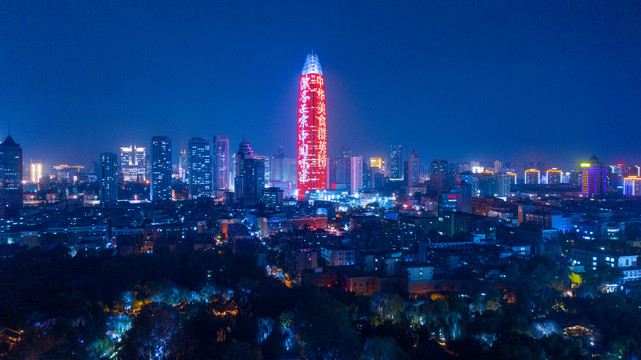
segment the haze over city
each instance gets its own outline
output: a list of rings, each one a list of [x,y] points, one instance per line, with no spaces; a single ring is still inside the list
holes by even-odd
[[[415,145],[422,158],[445,158],[458,161],[485,160],[534,160],[566,168],[593,154],[610,162],[633,161],[641,157],[639,115],[641,108],[641,70],[637,61],[641,57],[640,2],[513,2],[494,4],[473,2],[432,4],[420,2],[399,6],[386,2],[325,2],[315,5],[289,1],[282,4],[229,2],[177,4],[151,2],[47,3],[6,1],[0,4],[0,133],[5,135],[10,121],[13,135],[23,146],[25,159],[44,159],[47,164],[72,163],[91,165],[101,151],[115,151],[128,144],[147,146],[152,135],[171,135],[176,155],[180,146],[193,136],[229,135],[234,148],[245,131],[256,152],[272,155],[281,144],[289,157],[295,154],[296,106],[301,60],[313,48],[323,65],[326,78],[329,156],[337,156],[343,144],[363,156],[383,156],[391,144]]]

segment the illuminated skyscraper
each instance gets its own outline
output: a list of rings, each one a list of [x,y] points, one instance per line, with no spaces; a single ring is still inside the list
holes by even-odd
[[[351,179],[351,150],[343,145],[341,152],[341,156],[337,158],[332,161],[331,182],[335,184],[343,184],[348,189],[350,189]]]
[[[547,184],[561,184],[562,176],[562,171],[555,168],[547,170]]]
[[[184,182],[187,178],[188,172],[188,158],[187,151],[184,147],[184,143],[183,146],[180,151],[179,158],[178,168],[179,170],[179,179]]]
[[[414,187],[419,186],[420,182],[420,159],[418,154],[413,149],[409,156],[408,161],[408,187]]]
[[[350,191],[353,196],[363,189],[363,156],[355,156],[351,157],[350,172]]]
[[[214,136],[214,143],[213,141],[214,149],[213,159],[214,179],[214,190],[223,190],[225,191],[230,190],[230,162],[229,141],[228,136],[218,135],[220,136]]]
[[[241,204],[245,206],[252,206],[258,204],[262,199],[265,181],[265,175],[264,160],[257,157],[253,152],[251,146],[247,141],[242,141],[236,154],[235,189],[236,200]]]
[[[172,167],[171,144],[170,138],[165,136],[156,136],[152,138],[150,150],[151,152],[151,179],[150,196],[152,201],[163,200],[171,200],[172,196]]]
[[[23,169],[22,160],[22,150],[19,144],[15,143],[10,134],[0,145],[0,174],[2,183],[0,187],[0,197],[2,201],[0,213],[3,217],[17,217],[23,205],[22,173]]]
[[[430,161],[430,168],[431,174],[430,178],[431,188],[438,191],[448,191],[452,188],[453,182],[453,175],[448,160],[442,159],[438,159]]]
[[[212,192],[212,170],[210,144],[206,138],[194,137],[189,140],[188,150],[189,166],[189,195],[192,199],[211,196]]]
[[[540,183],[540,170],[534,169],[527,169],[529,170],[525,170],[524,174],[525,184],[534,184],[539,185]]]
[[[132,145],[128,147],[121,147],[120,158],[120,174],[124,182],[146,182],[147,169],[145,148]]]
[[[404,162],[403,149],[402,145],[391,145],[390,148],[390,168],[389,172],[390,180],[394,181],[398,181],[403,180],[404,176],[403,166]]]
[[[589,162],[580,163],[581,171],[581,185],[582,195],[591,197],[600,196],[604,194],[606,190],[606,185],[607,181],[606,170],[596,156],[593,156]]]
[[[623,179],[624,183],[623,190],[624,195],[629,196],[633,196],[637,197],[641,196],[641,177],[635,176],[629,176]]]
[[[117,155],[114,153],[101,153],[99,162],[100,168],[100,172],[99,176],[100,180],[100,201],[101,205],[106,206],[117,203],[118,197],[118,170]]]
[[[316,54],[307,54],[300,81],[297,121],[297,169],[298,195],[299,199],[304,199],[306,191],[325,190],[327,186],[327,129],[324,81],[321,65]]]
[[[32,161],[30,164],[30,182],[35,184],[39,183],[41,178],[44,176],[43,173],[43,162],[41,161]]]

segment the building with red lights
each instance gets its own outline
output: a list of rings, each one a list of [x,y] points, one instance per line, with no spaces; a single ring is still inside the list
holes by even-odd
[[[317,55],[312,53],[307,55],[300,80],[297,126],[297,175],[298,199],[304,199],[307,192],[318,190],[325,190],[327,186],[327,138],[326,115],[324,81],[322,70]]]

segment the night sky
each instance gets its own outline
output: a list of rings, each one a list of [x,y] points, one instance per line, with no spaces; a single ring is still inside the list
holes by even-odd
[[[119,147],[130,144],[148,146],[152,135],[171,135],[175,153],[192,136],[229,135],[235,152],[246,128],[247,138],[257,153],[271,155],[282,144],[290,157],[295,154],[296,113],[299,75],[306,55],[313,48],[323,67],[327,97],[329,154],[336,157],[342,144],[365,156],[386,155],[390,144],[403,143],[407,156],[414,140],[423,162],[439,157],[454,160],[547,160],[550,165],[566,166],[594,154],[607,161],[641,162],[641,1],[504,1],[444,1],[436,3],[393,1],[314,1],[197,2],[131,1],[5,1],[0,2],[0,135],[4,138],[11,120],[13,138],[23,146],[25,160],[42,158],[48,163],[91,163],[103,151],[117,152]]]

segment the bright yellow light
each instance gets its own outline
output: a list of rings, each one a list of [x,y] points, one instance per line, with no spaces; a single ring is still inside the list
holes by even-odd
[[[589,163],[582,163],[581,162],[580,167],[586,168],[591,166],[591,164]]]
[[[383,162],[382,158],[378,157],[372,157],[374,158],[370,158],[370,167],[375,167],[379,169],[380,170],[382,170]]]

